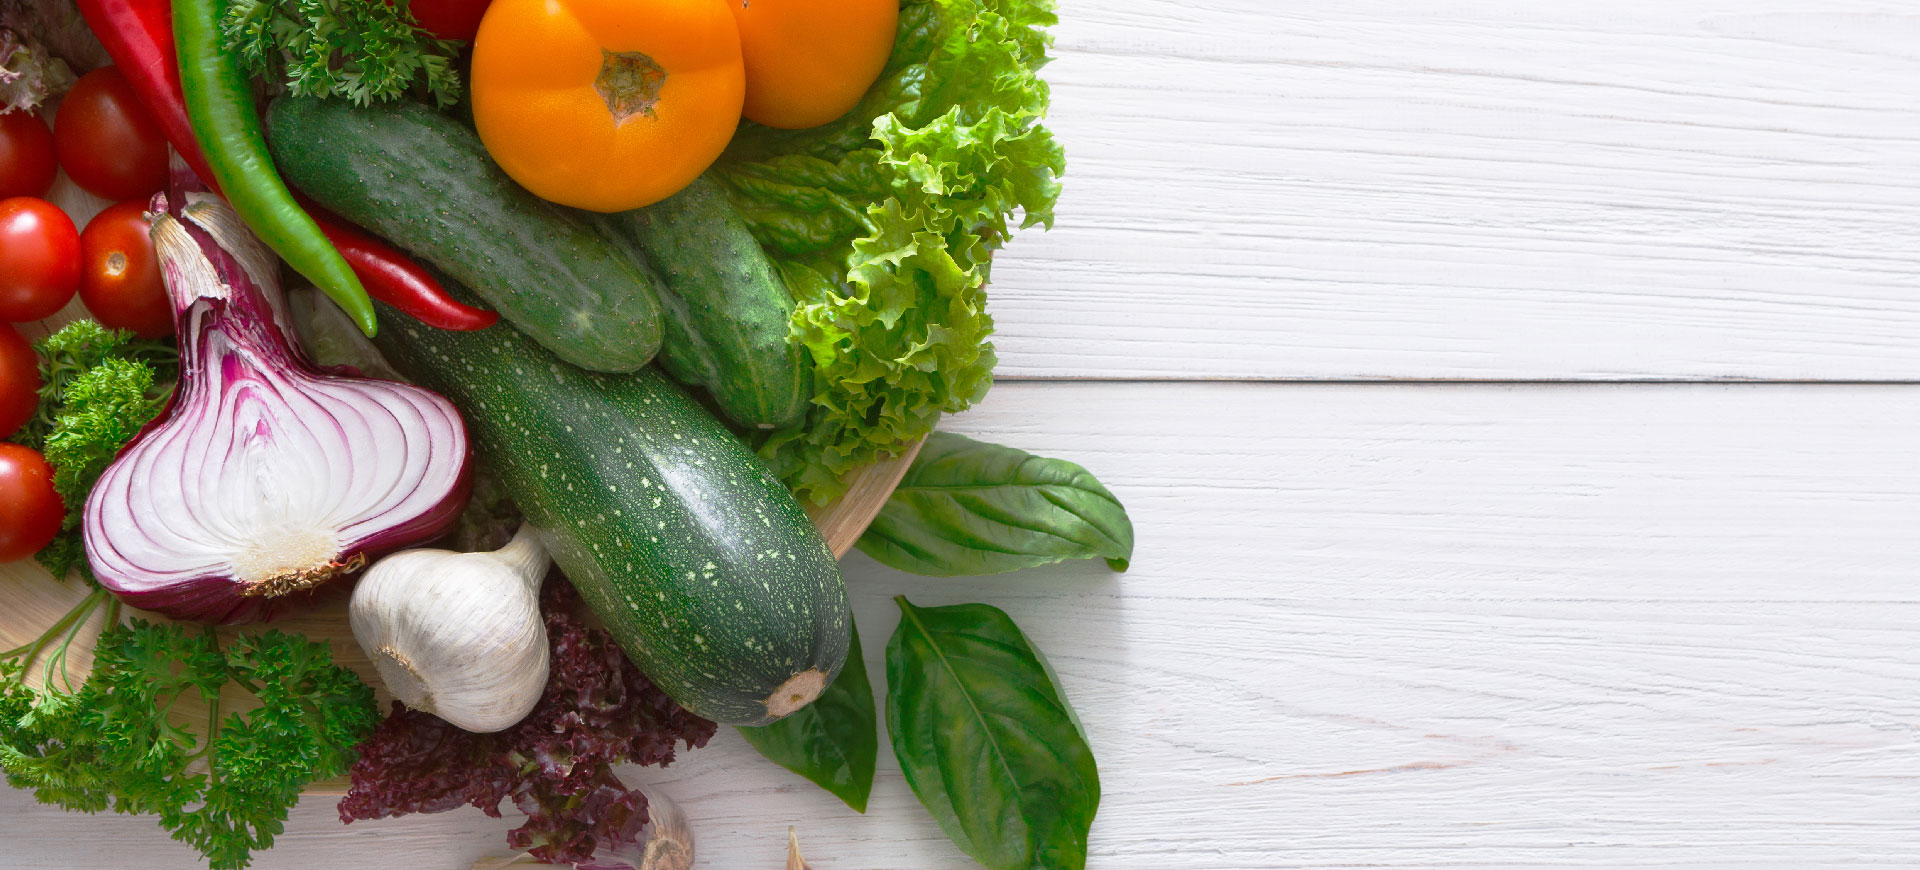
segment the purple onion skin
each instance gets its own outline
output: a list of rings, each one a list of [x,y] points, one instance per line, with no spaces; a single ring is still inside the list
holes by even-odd
[[[384,553],[439,537],[459,518],[471,492],[471,448],[463,419],[446,399],[419,387],[318,369],[298,344],[279,286],[256,283],[239,258],[184,214],[196,180],[176,167],[173,185],[150,204],[158,222],[175,219],[210,265],[218,281],[194,280],[189,258],[160,256],[181,343],[181,382],[168,407],[123,450],[89,496],[83,526],[88,555],[99,581],[129,605],[178,619],[229,624],[274,619],[314,597],[305,581],[278,594],[252,596],[230,562],[197,554],[213,535],[192,539],[180,527],[234,512],[209,508],[220,500],[219,482],[245,478],[220,474],[227,462],[245,472],[255,443],[267,443],[276,458],[300,446],[313,448],[300,462],[336,485],[324,495],[349,494],[386,507],[370,516],[351,512],[339,530],[339,554],[316,565],[320,583],[358,572],[347,567]],[[247,491],[278,496],[293,488],[278,477]],[[366,471],[322,446],[342,450],[358,445]],[[271,270],[278,264],[269,257],[254,261]]]

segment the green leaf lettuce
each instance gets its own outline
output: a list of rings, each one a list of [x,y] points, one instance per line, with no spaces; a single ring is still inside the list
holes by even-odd
[[[1051,0],[903,0],[899,38],[887,67],[860,105],[841,120],[813,130],[784,131],[747,124],[714,172],[782,269],[799,302],[791,332],[816,362],[813,407],[804,425],[772,434],[760,451],[798,495],[823,504],[841,493],[845,474],[928,434],[939,416],[965,410],[986,394],[996,359],[988,340],[994,325],[985,308],[991,256],[1019,226],[1051,225],[1065,154],[1042,123],[1050,92],[1037,73],[1047,61],[1047,27],[1056,22]]]

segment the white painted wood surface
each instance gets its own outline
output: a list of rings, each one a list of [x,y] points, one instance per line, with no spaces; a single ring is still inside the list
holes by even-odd
[[[899,592],[924,605],[986,600],[1005,608],[1049,655],[1087,726],[1102,764],[1105,799],[1093,835],[1091,868],[1179,870],[1349,866],[1789,867],[1920,864],[1920,591],[1919,397],[1906,386],[1525,386],[1011,384],[954,428],[1086,464],[1129,505],[1141,535],[1133,571],[1117,577],[1089,563],[970,581],[908,578],[855,556],[848,577],[876,670]],[[704,868],[777,868],[792,824],[818,870],[959,870],[969,865],[918,808],[888,757],[864,819],[726,735],[669,770],[646,773],[680,800],[698,827]],[[356,867],[463,870],[507,828],[474,812],[341,828],[326,801],[309,801],[261,868]],[[10,867],[194,866],[146,820],[63,815],[0,792],[0,834]]]
[[[1069,147],[1069,176],[1055,232],[1022,237],[995,277],[1003,375],[1039,377],[1920,379],[1920,7],[1896,0],[1472,0],[1441,3],[1367,0],[1062,0],[1052,123]]]
[[[1087,464],[1130,505],[1141,538],[1132,573],[1116,577],[1089,563],[979,580],[913,579],[854,556],[848,575],[876,667],[900,592],[925,605],[981,600],[1005,607],[1050,655],[1093,737],[1106,791],[1088,865],[1096,870],[1321,867],[1920,867],[1920,385],[1373,385],[1009,382],[951,428]],[[1004,377],[1056,379],[1920,379],[1920,18],[1908,4],[1862,0],[1472,0],[1435,4],[1364,0],[1063,0],[1054,122],[1073,157],[1059,228],[1019,239],[997,266],[995,297]],[[694,816],[706,868],[779,867],[791,824],[817,870],[954,870],[971,866],[922,814],[885,753],[872,810],[862,818],[726,735],[667,771],[646,771]],[[308,801],[260,867],[466,868],[512,825],[469,813],[340,827],[328,801]],[[0,789],[0,867],[197,867],[146,819],[65,815]]]

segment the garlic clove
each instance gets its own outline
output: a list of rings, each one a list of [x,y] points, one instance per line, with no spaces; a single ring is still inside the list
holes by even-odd
[[[647,833],[648,838],[638,870],[690,870],[694,867],[695,843],[691,825],[685,812],[659,788],[650,784],[642,783],[635,788],[647,799],[649,819]]]

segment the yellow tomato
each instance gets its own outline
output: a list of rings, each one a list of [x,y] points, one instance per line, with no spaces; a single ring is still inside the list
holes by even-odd
[[[605,213],[647,206],[678,191],[707,168],[724,149],[737,126],[743,102],[744,72],[737,29],[720,0],[493,0],[474,42],[471,91],[476,128],[489,153],[510,176],[538,196],[562,204]]]
[[[895,40],[899,9],[899,0],[726,0],[738,24],[746,70],[747,89],[744,115],[755,122],[778,128],[799,129],[818,126],[837,119],[852,109],[884,69]]]

